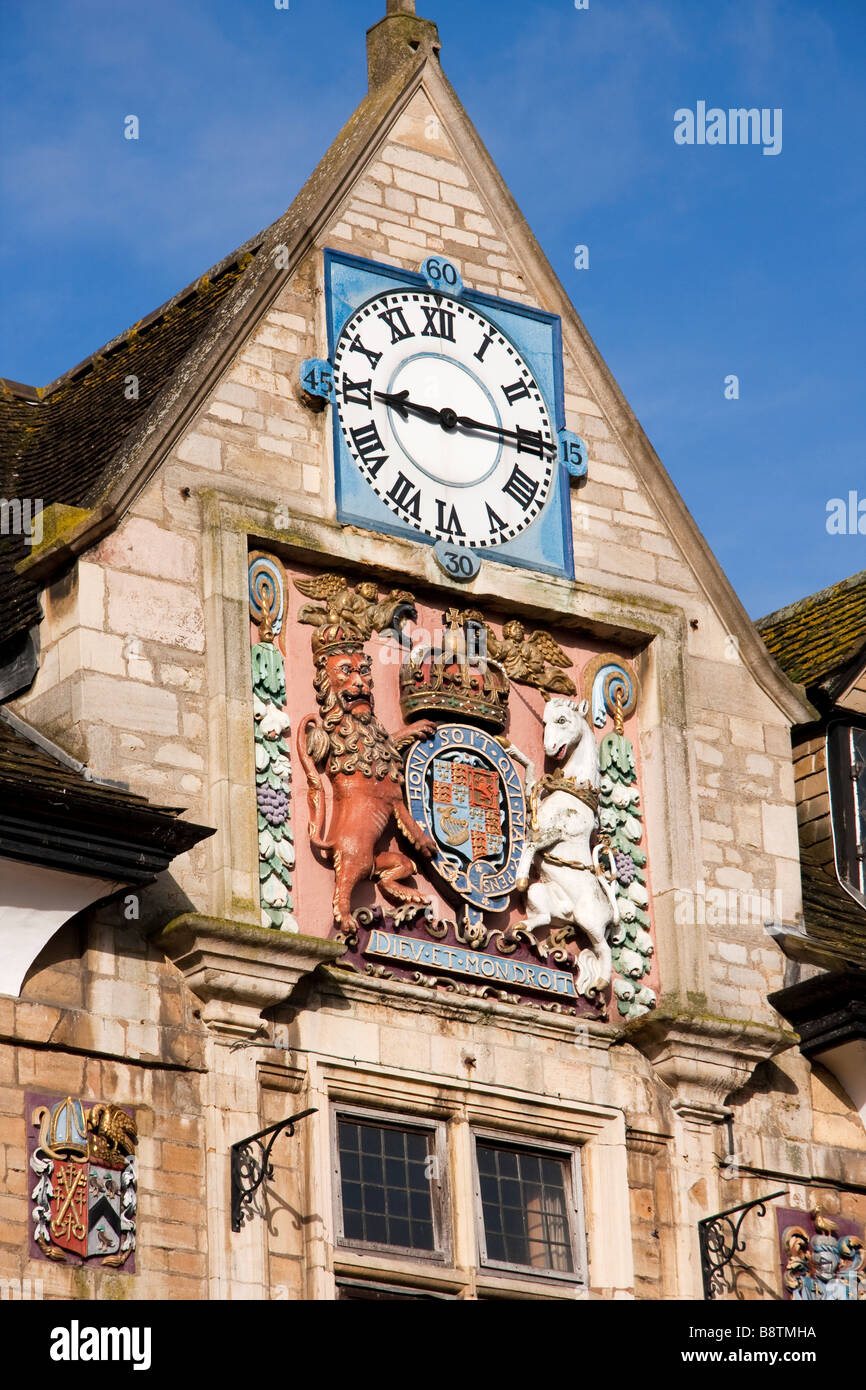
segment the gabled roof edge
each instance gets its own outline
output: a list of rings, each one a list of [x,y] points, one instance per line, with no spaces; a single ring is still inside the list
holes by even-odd
[[[24,740],[32,744],[61,765],[78,774],[86,781],[94,781],[107,786],[128,791],[128,784],[119,782],[105,782],[100,779],[95,779],[86,765],[77,760],[6,706],[1,706],[0,711],[0,719]]]
[[[548,300],[561,302],[564,336],[589,358],[596,374],[600,402],[630,451],[638,476],[680,525],[676,536],[701,588],[727,630],[740,639],[740,651],[757,683],[794,725],[817,717],[802,688],[788,679],[771,656],[600,353],[440,65],[424,56],[418,64],[367,94],[283,215],[258,239],[261,249],[247,279],[241,281],[220,309],[217,320],[187,354],[168,392],[151,407],[135,434],[114,456],[116,482],[105,497],[98,534],[110,530],[159,466],[166,453],[194,415],[245,332],[295,270],[355,172],[365,164],[383,131],[419,88],[430,83],[433,96],[448,107],[448,118],[490,176],[486,191],[506,235],[512,239],[520,259],[537,267],[536,286]],[[71,541],[68,537],[64,557],[84,551],[96,537],[85,524]],[[287,266],[277,269],[267,251],[285,245]],[[39,577],[44,580],[53,568],[50,552],[39,556]]]
[[[797,616],[802,610],[804,605],[817,605],[822,601],[843,591],[858,587],[866,581],[866,570],[861,570],[819,590],[793,601],[755,621],[758,629],[775,626],[788,619]]]
[[[576,342],[595,368],[600,402],[629,450],[636,471],[649,492],[678,523],[677,539],[701,589],[729,633],[740,640],[740,652],[759,686],[793,724],[801,724],[817,716],[802,687],[790,681],[767,650],[731,584],[662,463],[527,222],[445,73],[431,65],[425,75],[448,106],[448,115],[489,175],[490,185],[485,191],[496,211],[505,234],[512,239],[520,260],[541,270],[535,286],[548,301],[561,301],[564,339],[570,344]]]
[[[314,243],[320,227],[327,220],[356,169],[363,168],[395,114],[404,108],[418,89],[427,58],[366,95],[281,218],[243,247],[258,251],[248,273],[227,298],[215,320],[187,353],[166,391],[152,405],[131,437],[120,448],[109,465],[116,481],[83,522],[18,569],[43,584],[58,569],[114,529],[131,502],[152,477],[172,445],[193,418],[252,323],[264,311]],[[284,263],[277,267],[270,252],[285,247]],[[223,259],[230,263],[240,252]]]

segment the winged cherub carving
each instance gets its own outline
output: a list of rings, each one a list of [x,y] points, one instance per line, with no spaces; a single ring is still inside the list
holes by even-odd
[[[377,584],[367,581],[360,582],[353,589],[344,575],[329,573],[305,580],[295,579],[295,588],[306,597],[325,604],[322,608],[313,603],[302,605],[298,615],[299,622],[319,627],[339,623],[354,628],[362,639],[367,640],[373,633],[397,627],[407,618],[416,618],[414,597],[407,591],[392,590],[386,599],[380,601]]]
[[[549,633],[538,628],[527,636],[523,624],[516,619],[504,624],[500,639],[488,628],[488,655],[501,664],[511,681],[531,685],[548,694],[576,696],[575,683],[564,673],[571,665],[570,659]]]

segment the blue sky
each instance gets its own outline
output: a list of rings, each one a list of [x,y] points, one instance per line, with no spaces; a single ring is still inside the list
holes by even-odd
[[[863,0],[593,0],[581,12],[568,0],[423,0],[418,12],[439,22],[445,68],[606,360],[750,613],[755,617],[866,566],[866,536],[827,534],[827,502],[854,490],[866,501],[864,446],[866,328],[863,130],[866,126],[866,11]],[[4,0],[0,12],[1,375],[44,385],[164,301],[283,211],[365,90],[364,29],[383,15],[386,0],[291,0],[288,12],[265,0],[158,0],[135,6],[110,0]],[[782,108],[783,152],[766,157],[758,146],[677,146],[673,112],[700,102],[716,107]],[[140,140],[123,140],[123,120],[130,112],[140,117]],[[589,270],[574,269],[574,247],[589,246]],[[724,399],[727,375],[739,376],[739,400]]]

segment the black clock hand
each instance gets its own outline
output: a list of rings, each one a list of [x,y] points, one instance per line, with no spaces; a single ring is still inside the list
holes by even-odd
[[[443,428],[447,428],[442,419],[443,412],[437,408],[431,407],[410,401],[408,390],[404,390],[398,393],[391,393],[375,392],[375,397],[394,409],[406,421],[410,412],[433,423],[440,424]]]
[[[493,434],[504,440],[516,441],[520,443],[528,443],[532,437],[531,432],[510,431],[499,426],[476,421],[468,417],[459,416],[456,423],[462,428],[482,431]],[[557,451],[555,445],[539,439],[538,444],[542,456],[547,454],[554,458]]]
[[[469,417],[459,416],[449,407],[439,409],[410,401],[408,397],[408,389],[397,393],[375,392],[376,398],[393,408],[405,420],[410,412],[433,423],[438,423],[445,431],[452,431],[458,425],[465,429],[482,431],[493,434],[504,440],[526,443],[532,439],[529,432],[523,434],[505,429],[499,426],[476,421]],[[551,443],[539,441],[539,451],[541,458],[548,454],[553,458],[556,454],[556,447]]]

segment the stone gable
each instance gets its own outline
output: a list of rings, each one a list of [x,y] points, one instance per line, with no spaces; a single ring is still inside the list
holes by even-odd
[[[435,93],[422,86],[412,96],[359,169],[311,248],[242,340],[210,395],[114,533],[88,552],[73,576],[48,590],[42,669],[23,705],[34,719],[100,772],[117,775],[157,800],[186,805],[194,819],[219,824],[221,786],[233,805],[249,804],[249,786],[227,783],[221,749],[208,735],[208,708],[221,698],[219,670],[246,660],[239,634],[205,617],[215,589],[240,605],[245,577],[224,574],[207,518],[208,498],[223,495],[255,510],[254,532],[288,536],[308,521],[336,522],[330,413],[313,414],[298,398],[299,363],[326,354],[321,250],[326,246],[413,270],[435,251],[455,258],[468,286],[562,314],[568,302],[534,287],[544,281],[538,266],[518,253],[495,205],[489,176],[441,114]],[[736,1000],[761,1013],[764,994],[781,982],[782,958],[767,949],[760,908],[750,917],[752,894],[790,923],[800,914],[798,852],[787,720],[776,704],[756,684],[740,652],[740,638],[727,629],[678,537],[676,524],[651,496],[603,401],[604,385],[566,327],[564,361],[567,422],[589,445],[589,480],[571,491],[576,583],[545,590],[544,603],[597,629],[612,620],[631,628],[658,728],[643,735],[648,800],[656,817],[654,857],[657,906],[688,959],[709,952],[694,984],[728,1010]],[[205,887],[220,870],[216,842],[178,863],[178,877],[200,910],[222,910]],[[528,577],[500,569],[495,586],[516,609],[537,596]],[[716,952],[717,934],[747,950],[749,963],[736,965]],[[661,672],[658,633],[664,628],[679,674]],[[699,902],[714,892],[721,920],[710,931]],[[248,740],[240,683],[233,737]],[[229,877],[245,885],[247,872],[235,862]],[[682,776],[671,781],[671,757],[681,761]],[[683,854],[665,843],[674,826]],[[214,641],[227,647],[218,655],[205,647]]]

